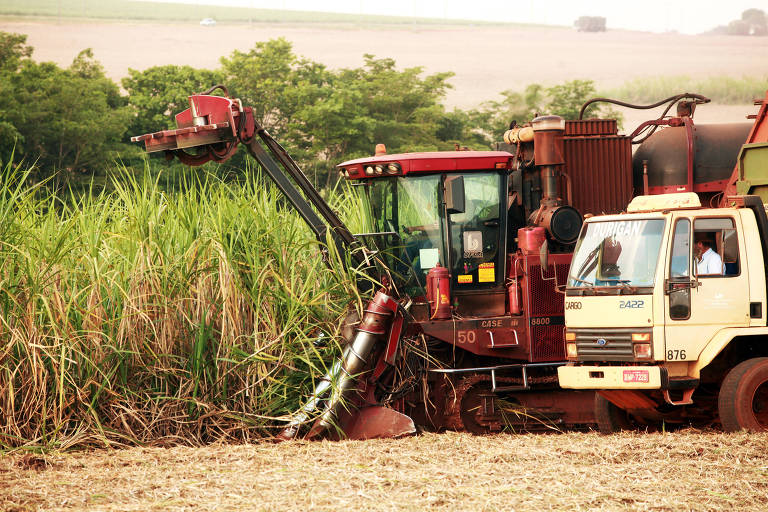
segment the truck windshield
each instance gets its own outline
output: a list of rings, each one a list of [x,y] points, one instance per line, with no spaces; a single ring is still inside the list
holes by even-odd
[[[370,225],[376,233],[374,244],[384,255],[386,262],[399,286],[404,287],[406,292],[418,295],[425,285],[426,273],[439,262],[444,266],[443,223],[441,219],[439,196],[440,174],[427,176],[400,178],[389,178],[370,180],[365,188],[370,208]]]
[[[585,226],[577,243],[571,265],[568,283],[569,289],[618,290],[619,293],[647,293],[647,290],[637,290],[653,286],[665,223],[665,219],[636,219],[589,222]]]

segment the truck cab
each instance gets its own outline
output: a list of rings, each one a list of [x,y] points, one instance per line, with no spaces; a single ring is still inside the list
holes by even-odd
[[[725,429],[768,430],[768,358],[768,330],[766,326],[766,267],[765,250],[766,214],[761,200],[754,195],[729,198],[729,208],[703,208],[695,193],[640,196],[632,200],[625,214],[592,217],[586,220],[576,246],[565,292],[566,339],[567,365],[558,369],[559,384],[565,388],[598,390],[594,409],[602,431],[613,431],[637,422],[650,425],[682,423],[692,420],[714,420],[718,415]]]

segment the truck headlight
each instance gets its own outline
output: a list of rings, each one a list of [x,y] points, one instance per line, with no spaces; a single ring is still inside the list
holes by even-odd
[[[566,343],[566,357],[569,359],[576,359],[577,357],[577,347],[575,343],[572,343],[568,342],[570,343]]]
[[[633,346],[633,351],[635,359],[651,359],[652,355],[651,343],[635,343]]]

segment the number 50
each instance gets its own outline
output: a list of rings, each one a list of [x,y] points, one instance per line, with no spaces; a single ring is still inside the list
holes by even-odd
[[[459,344],[474,344],[476,339],[476,335],[475,331],[470,330],[466,331],[458,331],[457,335]]]

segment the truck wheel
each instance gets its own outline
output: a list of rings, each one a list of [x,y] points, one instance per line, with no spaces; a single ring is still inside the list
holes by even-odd
[[[600,432],[604,434],[609,434],[631,429],[632,427],[628,414],[598,393],[595,393],[594,410],[596,419]]]
[[[734,367],[723,380],[718,397],[718,409],[722,426],[725,431],[732,432],[744,429],[752,431],[768,431],[768,357],[761,357],[747,360]]]

